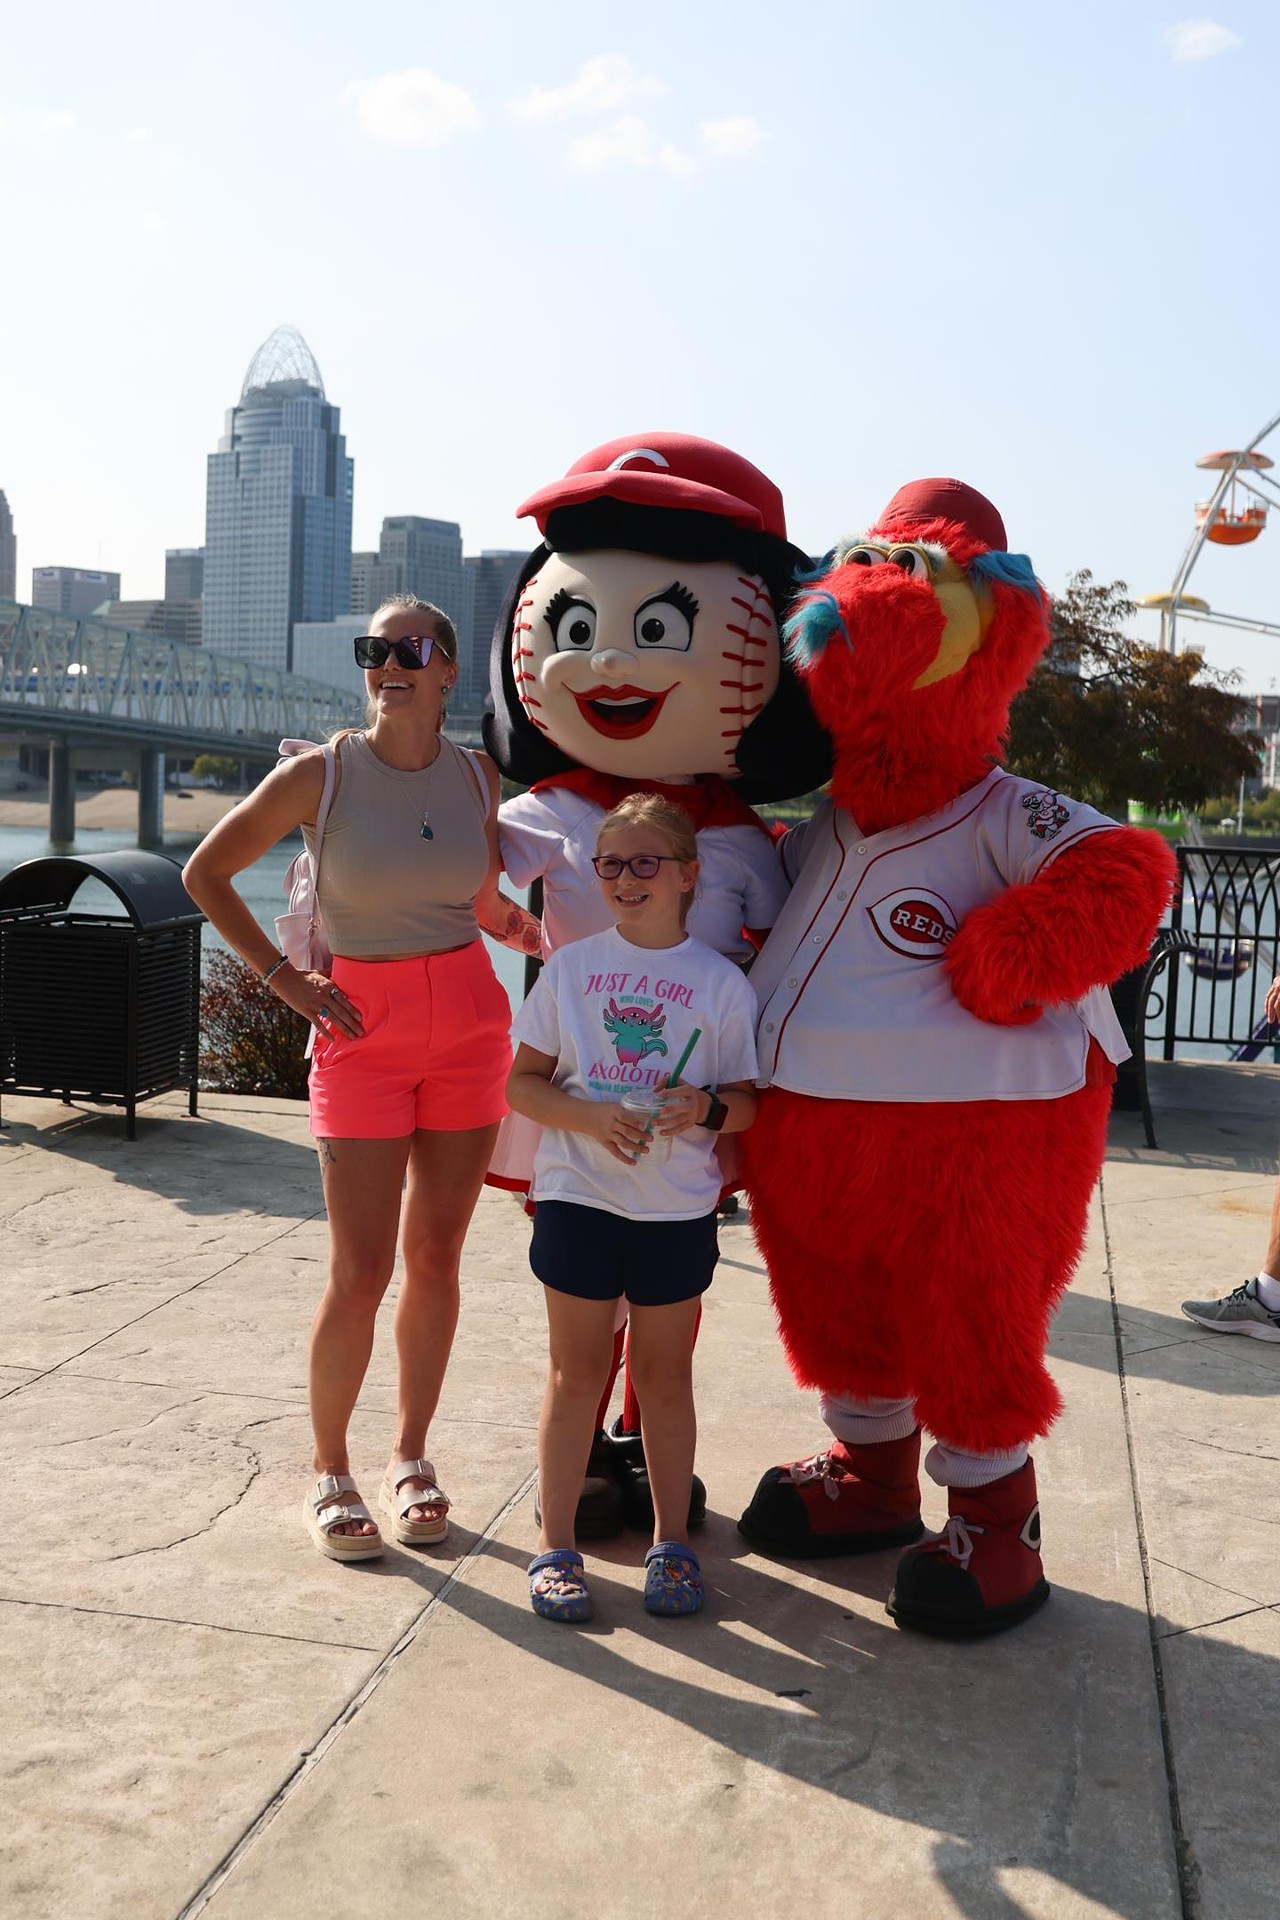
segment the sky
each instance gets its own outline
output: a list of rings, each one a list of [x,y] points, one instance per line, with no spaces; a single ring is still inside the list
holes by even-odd
[[[0,481],[16,520],[20,598],[37,564],[118,570],[129,599],[162,592],[164,548],[203,543],[205,470],[256,347],[282,322],[298,326],[316,356],[355,462],[354,546],[374,548],[383,515],[411,513],[460,521],[467,551],[535,543],[513,509],[597,443],[657,429],[704,434],[748,456],[783,488],[792,538],[814,552],[867,525],[904,480],[951,473],[986,492],[1052,592],[1081,567],[1142,594],[1168,588],[1211,480],[1196,457],[1249,442],[1280,410],[1280,368],[1268,365],[1267,326],[1279,305],[1272,148],[1280,11],[1260,0],[1215,0],[1211,16],[1120,0],[1055,7],[921,0],[908,9],[848,0],[646,0],[644,7],[411,0],[288,8],[226,0],[216,9],[68,3],[10,11],[0,43]],[[1280,509],[1253,547],[1205,550],[1189,588],[1220,610],[1280,621]],[[1280,682],[1280,640],[1199,626],[1185,631],[1256,692]]]

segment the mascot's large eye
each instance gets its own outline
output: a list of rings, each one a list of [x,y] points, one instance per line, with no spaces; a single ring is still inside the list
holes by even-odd
[[[927,580],[931,578],[931,568],[926,555],[916,548],[903,546],[891,548],[887,556],[888,563],[899,567],[912,578]]]
[[[855,546],[839,559],[838,564],[869,567],[883,564],[887,557],[884,551],[878,548],[867,546]]]
[[[566,595],[557,595],[547,610],[546,618],[552,630],[554,646],[557,651],[590,651],[594,644],[597,622],[596,610],[587,602],[573,599]]]
[[[635,644],[639,650],[665,649],[688,650],[691,644],[693,621],[698,609],[698,601],[681,583],[676,582],[663,593],[643,603],[634,616]]]

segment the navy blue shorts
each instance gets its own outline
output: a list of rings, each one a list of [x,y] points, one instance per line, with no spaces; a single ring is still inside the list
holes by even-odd
[[[588,1300],[616,1300],[624,1295],[636,1307],[671,1305],[700,1296],[711,1284],[718,1253],[716,1213],[685,1221],[637,1221],[578,1203],[551,1200],[537,1202],[529,1260],[536,1278],[554,1290]]]

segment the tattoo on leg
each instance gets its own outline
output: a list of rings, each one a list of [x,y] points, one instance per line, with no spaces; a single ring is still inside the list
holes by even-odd
[[[326,1138],[322,1138],[317,1141],[317,1151],[320,1164],[322,1170],[336,1162],[337,1157],[331,1141]]]

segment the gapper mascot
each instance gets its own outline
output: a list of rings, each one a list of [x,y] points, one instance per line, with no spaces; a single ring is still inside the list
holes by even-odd
[[[820,787],[830,769],[829,745],[780,646],[779,625],[802,554],[788,542],[782,494],[760,469],[722,445],[687,435],[651,432],[616,439],[591,451],[517,510],[534,519],[543,540],[528,558],[495,630],[485,745],[503,773],[530,789],[499,808],[499,832],[504,868],[515,885],[543,881],[543,952],[605,929],[611,922],[591,863],[600,819],[624,797],[636,791],[665,793],[690,813],[697,835],[700,875],[688,931],[727,956],[744,963],[777,915],[787,890],[774,842],[749,802],[787,797]],[[633,1497],[627,1517],[643,1524],[646,1498],[635,1397],[627,1387],[616,1450],[599,1434],[577,1529],[584,1535],[613,1531],[623,1518],[617,1487]],[[532,1161],[530,1123],[508,1118],[491,1174],[492,1183],[527,1188]],[[695,1481],[695,1509],[705,1497]]]
[[[920,1428],[934,1436],[925,1468],[948,1492],[948,1526],[901,1556],[887,1610],[898,1624],[941,1634],[981,1634],[1015,1625],[1047,1599],[1031,1441],[1047,1432],[1062,1404],[1043,1362],[1050,1315],[1081,1253],[1089,1198],[1101,1166],[1115,1062],[1128,1054],[1104,986],[1144,958],[1172,888],[1173,858],[1157,835],[1132,829],[995,764],[1010,704],[1048,640],[1045,602],[1026,557],[1009,553],[1000,514],[978,492],[952,479],[906,485],[867,534],[840,546],[787,622],[787,645],[835,749],[829,801],[783,844],[794,887],[755,968],[764,1094],[757,1123],[743,1138],[748,1191],[791,1366],[801,1385],[818,1389],[831,1441],[820,1454],[766,1472],[739,1527],[752,1544],[786,1558],[860,1553],[920,1541]]]

